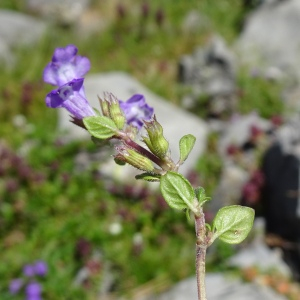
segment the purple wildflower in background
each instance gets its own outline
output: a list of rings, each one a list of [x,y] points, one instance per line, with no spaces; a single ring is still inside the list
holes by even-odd
[[[47,274],[48,270],[47,264],[43,261],[36,261],[34,265],[35,274],[38,276],[45,276]]]
[[[25,292],[26,296],[26,300],[41,300],[41,285],[39,283],[35,282],[30,282],[26,287]]]
[[[76,46],[72,45],[69,45],[64,48],[56,48],[53,55],[52,60],[44,69],[43,78],[45,82],[57,86],[61,86],[73,80],[74,79],[83,77],[90,69],[90,62],[88,58],[77,55],[78,50]]]
[[[35,271],[34,266],[30,264],[26,264],[23,268],[23,274],[27,277],[31,277],[35,276]]]
[[[41,293],[42,293],[42,289],[41,285],[37,282],[38,278],[46,275],[48,271],[47,263],[41,260],[37,260],[32,264],[28,264],[24,265],[23,270],[23,278],[14,279],[10,281],[9,290],[12,295],[19,293],[22,289],[23,294],[25,291],[25,300],[42,300]]]
[[[74,79],[66,84],[60,87],[56,90],[51,91],[46,98],[46,104],[48,107],[55,108],[63,107],[67,109],[74,117],[78,119],[82,119],[88,116],[94,116],[95,113],[85,97],[81,91],[83,84],[83,77],[78,79]]]
[[[9,287],[9,290],[11,294],[15,294],[19,292],[23,285],[24,281],[23,279],[19,278],[17,279],[15,279],[11,280]]]
[[[144,96],[140,94],[135,94],[130,98],[126,101],[123,101],[119,100],[120,106],[126,116],[127,124],[131,124],[139,129],[141,129],[143,125],[143,120],[150,120],[153,115],[154,109],[147,104]]]

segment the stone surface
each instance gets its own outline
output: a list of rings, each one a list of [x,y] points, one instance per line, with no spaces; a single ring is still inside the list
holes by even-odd
[[[251,128],[254,127],[266,131],[271,128],[271,123],[267,120],[260,117],[257,113],[254,112],[246,115],[239,115],[237,114],[232,116],[230,121],[226,124],[224,124],[222,132],[219,141],[218,149],[223,158],[226,154],[228,146],[233,145],[238,146],[242,146],[250,138],[251,132]]]
[[[68,25],[76,22],[81,15],[86,9],[89,5],[91,1],[89,0],[63,0],[65,1],[57,0],[26,0],[26,5],[28,10],[37,14],[49,20],[50,19],[62,24]]]
[[[191,87],[191,93],[183,99],[183,105],[188,108],[193,108],[197,105],[201,97],[209,98],[208,109],[208,113],[214,115],[219,115],[226,111],[232,112],[235,109],[236,99],[235,93],[236,89],[235,81],[236,73],[236,67],[234,54],[230,51],[225,42],[220,36],[214,36],[205,47],[199,47],[190,55],[186,55],[182,56],[179,62],[178,76],[180,82]]]
[[[10,65],[13,61],[12,48],[23,45],[31,45],[35,43],[42,35],[45,31],[46,25],[44,22],[24,14],[8,10],[0,10],[0,60],[5,60],[3,61]]]
[[[207,30],[210,26],[210,22],[208,18],[200,13],[200,11],[196,10],[190,10],[183,19],[182,25],[181,27],[184,34],[191,35],[197,34],[203,30]]]
[[[271,3],[266,2],[250,14],[245,23],[244,29],[237,41],[235,47],[241,62],[262,68],[277,67],[287,72],[295,73],[299,79],[300,75],[298,66],[300,61],[300,38],[298,31],[300,20],[300,1],[296,0],[291,0],[287,1],[271,1]]]
[[[231,300],[235,299],[242,300],[286,300],[286,298],[276,293],[272,290],[266,287],[253,283],[244,283],[240,280],[232,278],[227,278],[222,274],[216,273],[214,274],[207,274],[206,281],[207,299],[212,300]],[[152,299],[155,300],[176,300],[197,299],[196,278],[192,277],[185,280],[176,285],[176,286],[167,292]]]
[[[230,162],[231,163],[226,163],[223,167],[221,177],[219,182],[213,194],[212,199],[207,205],[209,211],[215,213],[222,207],[228,205],[235,205],[239,204],[241,197],[243,187],[248,180],[250,175],[246,170],[239,166],[235,164]]]
[[[193,134],[197,139],[195,146],[185,164],[181,167],[180,172],[185,174],[193,168],[195,162],[205,149],[206,143],[207,127],[205,123],[195,116],[183,110],[153,93],[128,74],[120,72],[110,72],[112,73],[98,74],[87,76],[85,80],[85,88],[87,97],[93,107],[99,108],[97,95],[102,96],[104,92],[111,92],[117,96],[120,100],[126,100],[135,93],[139,93],[144,94],[149,105],[154,107],[157,118],[164,128],[164,134],[169,142],[172,155],[176,160],[179,158],[179,148],[178,143],[181,137],[186,134]],[[89,138],[88,132],[76,126],[69,122],[69,115],[65,110],[61,109],[59,119],[59,126],[61,130],[67,130],[68,134],[67,138]],[[124,167],[118,166],[109,158],[109,162],[101,167],[101,171],[107,174],[115,174],[117,178],[124,180],[132,179],[133,174],[137,174],[134,168],[126,166]]]
[[[257,217],[254,222],[250,235],[254,237],[250,244],[244,244],[235,255],[229,258],[228,263],[230,266],[234,266],[240,269],[248,268],[254,266],[258,267],[262,271],[275,270],[286,277],[290,278],[292,274],[287,264],[283,261],[281,249],[277,248],[271,249],[266,245],[265,240],[265,221],[263,217]]]

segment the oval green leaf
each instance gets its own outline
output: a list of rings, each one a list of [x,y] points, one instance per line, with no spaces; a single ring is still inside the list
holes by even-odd
[[[180,154],[180,162],[183,163],[187,158],[194,146],[196,139],[194,135],[189,134],[182,137],[179,142]]]
[[[83,119],[83,122],[85,126],[91,135],[99,139],[106,139],[110,138],[114,135],[115,135],[118,130],[118,129],[113,121],[107,117],[103,116],[91,116]]]
[[[220,209],[215,217],[213,222],[212,229],[214,231],[213,240],[219,237],[223,241],[230,244],[237,244],[243,241],[247,236],[252,228],[255,214],[253,209],[245,206],[234,205],[232,206],[227,206]]]
[[[160,189],[163,196],[166,201],[170,207],[177,209],[185,209],[189,208],[196,213],[197,209],[194,202],[195,196],[194,190],[188,180],[180,174],[175,172],[169,171],[165,175],[161,176],[160,185]]]

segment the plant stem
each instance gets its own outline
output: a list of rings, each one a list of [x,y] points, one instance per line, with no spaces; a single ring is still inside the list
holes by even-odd
[[[205,277],[205,263],[207,246],[206,235],[206,230],[204,214],[201,207],[201,210],[199,216],[195,215],[195,220],[196,242],[196,270],[197,284],[198,296],[198,300],[206,300]]]

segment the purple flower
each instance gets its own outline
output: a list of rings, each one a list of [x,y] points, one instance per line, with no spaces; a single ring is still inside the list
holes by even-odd
[[[34,265],[35,274],[39,276],[45,276],[47,274],[48,270],[47,264],[43,261],[36,261]]]
[[[26,287],[25,291],[26,295],[26,299],[29,300],[36,300],[41,299],[41,285],[39,283],[35,282],[30,282]]]
[[[19,292],[19,291],[22,287],[24,282],[23,279],[18,279],[20,278],[11,280],[9,287],[9,288],[11,294],[15,294]]]
[[[23,268],[23,274],[28,277],[32,277],[35,276],[35,270],[34,266],[30,264],[26,264]]]
[[[78,50],[76,46],[72,45],[69,45],[64,48],[56,48],[53,55],[52,60],[44,69],[43,78],[45,82],[54,85],[60,86],[65,84],[71,81],[76,78],[80,78],[84,76],[88,72],[90,68],[90,62],[88,58],[77,55]]]
[[[67,109],[74,117],[78,119],[82,119],[88,116],[94,116],[95,114],[92,108],[89,104],[84,94],[82,89],[83,83],[83,77],[78,79],[74,79],[66,84],[60,87],[56,90],[51,91],[47,96],[45,100],[48,107],[55,108],[63,107]]]
[[[126,117],[127,121],[127,123],[132,125],[138,128],[139,129],[141,129],[143,125],[143,120],[150,120],[153,114],[154,110],[154,109],[147,104],[144,96],[140,94],[135,94],[125,102],[120,100],[120,106],[124,113]]]

